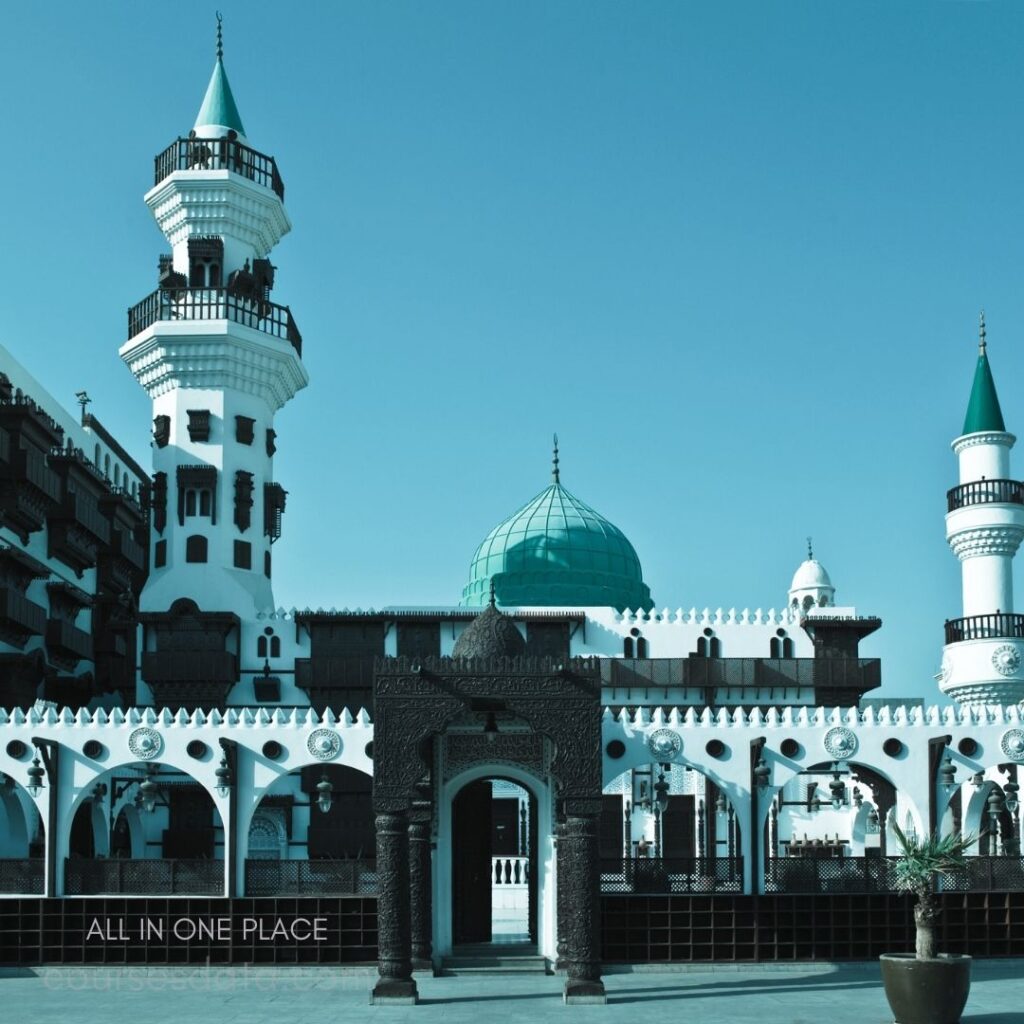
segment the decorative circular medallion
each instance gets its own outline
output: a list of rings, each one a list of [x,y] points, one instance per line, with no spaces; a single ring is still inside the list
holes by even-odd
[[[648,737],[648,747],[658,760],[662,761],[674,759],[681,751],[683,744],[681,738],[677,732],[669,729],[658,729]]]
[[[858,748],[858,740],[854,733],[846,727],[837,726],[828,730],[823,739],[823,744],[827,752],[834,758],[838,760],[844,760],[852,756]]]
[[[953,667],[951,659],[947,656],[944,656],[941,663],[940,672],[941,682],[947,683],[952,674]]]
[[[995,670],[1005,677],[1011,676],[1017,673],[1021,664],[1021,654],[1015,646],[1008,644],[1003,644],[996,648],[993,652],[991,661]]]
[[[1006,730],[1001,739],[1001,748],[1005,756],[1010,760],[1017,763],[1024,763],[1024,730],[1017,728]]]
[[[159,733],[149,727],[141,727],[134,730],[129,736],[128,743],[129,749],[133,755],[142,760],[152,760],[160,754],[163,748],[163,741]]]
[[[308,738],[307,745],[309,752],[318,760],[325,761],[330,760],[337,756],[341,749],[341,740],[339,734],[327,728],[320,728],[313,731]]]

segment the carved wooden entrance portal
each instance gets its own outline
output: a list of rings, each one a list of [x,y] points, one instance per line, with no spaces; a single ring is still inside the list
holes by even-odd
[[[373,1003],[416,1002],[417,994],[411,963],[430,960],[432,935],[430,841],[449,841],[436,833],[438,800],[445,782],[474,767],[508,765],[532,777],[547,781],[554,795],[557,891],[557,953],[566,971],[565,998],[568,1003],[604,1001],[597,936],[599,872],[596,824],[601,810],[601,715],[599,671],[594,661],[493,657],[489,658],[383,659],[376,667],[374,682],[374,805],[377,829],[379,978],[373,992]],[[479,901],[489,911],[489,831],[475,824],[472,830],[484,850],[451,851],[462,858],[462,874],[486,863],[487,894]],[[470,893],[458,895],[454,916],[462,935],[482,933],[483,921],[465,905]],[[462,819],[483,799],[470,793],[453,811]]]

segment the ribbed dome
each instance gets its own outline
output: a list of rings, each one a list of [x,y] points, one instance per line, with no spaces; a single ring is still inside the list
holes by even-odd
[[[816,588],[833,588],[832,583],[828,573],[822,564],[815,559],[811,558],[801,563],[793,577],[790,589],[792,591]]]
[[[487,604],[492,579],[499,604],[506,606],[610,606],[619,609],[650,609],[653,605],[635,550],[620,530],[571,494],[558,482],[556,469],[556,481],[489,533],[474,554],[468,585],[464,588],[461,604],[468,607]]]
[[[499,611],[492,603],[460,634],[453,647],[452,656],[456,658],[482,658],[522,656],[525,652],[525,641],[513,621]]]

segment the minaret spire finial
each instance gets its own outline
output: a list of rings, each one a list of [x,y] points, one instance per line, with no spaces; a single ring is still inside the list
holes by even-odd
[[[217,10],[216,14],[217,24],[217,38],[216,55],[218,60],[222,60],[223,56],[222,17],[221,13]]]
[[[560,482],[559,457],[559,444],[557,434],[553,435],[553,449],[552,474],[554,483],[558,484]]]
[[[986,352],[986,337],[985,314],[983,308],[980,312],[979,321],[979,354],[984,355]]]
[[[807,546],[808,560],[813,560],[812,538],[809,535],[807,538]]]
[[[490,582],[489,605],[492,609],[496,607],[496,591],[494,578],[492,576]]]

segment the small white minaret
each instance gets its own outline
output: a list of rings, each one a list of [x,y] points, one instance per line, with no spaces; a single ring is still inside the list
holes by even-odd
[[[799,615],[806,614],[816,608],[828,608],[835,605],[835,589],[826,568],[814,557],[811,537],[807,539],[807,559],[801,563],[794,574],[788,593],[788,604],[793,613]]]
[[[1005,428],[987,354],[984,313],[980,319],[979,354],[963,432],[951,445],[959,460],[959,485],[947,493],[946,539],[961,563],[963,617],[947,621],[941,673],[941,689],[955,700],[971,704],[1014,703],[1024,697],[1024,616],[1014,615],[1012,561],[1024,535],[1024,485],[1011,478],[1009,453],[1016,440]]]
[[[219,15],[216,64],[193,130],[156,158],[155,185],[144,198],[173,251],[160,260],[158,290],[129,311],[128,338],[119,353],[152,399],[154,420],[150,575],[139,601],[142,612],[163,612],[181,597],[194,601],[202,611],[234,612],[245,620],[273,606],[270,547],[279,534],[285,492],[273,481],[274,415],[309,379],[301,360],[301,337],[288,308],[271,299],[275,273],[267,254],[291,226],[283,205],[284,188],[274,160],[249,145],[225,72]]]

